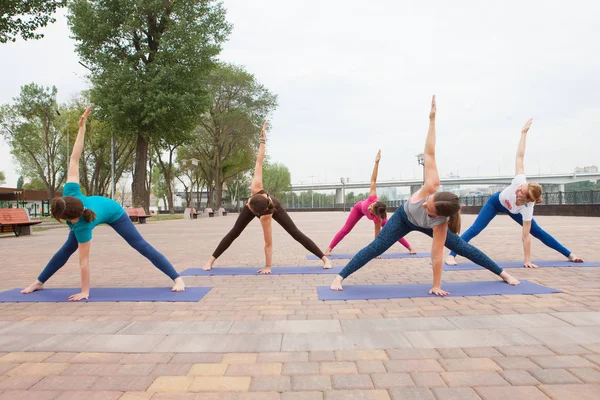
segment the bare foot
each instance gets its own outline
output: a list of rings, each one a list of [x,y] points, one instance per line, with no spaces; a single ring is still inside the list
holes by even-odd
[[[343,291],[342,283],[343,279],[341,276],[337,275],[334,280],[330,286],[330,289],[336,291]]]
[[[179,277],[174,280],[175,285],[172,287],[171,291],[174,292],[180,292],[185,290],[185,284],[182,278],[180,277]]]
[[[580,263],[584,262],[584,260],[578,257],[573,254],[570,254],[568,258],[570,262]]]
[[[327,248],[324,253],[325,256],[331,256],[332,254],[332,250],[331,248]]]
[[[508,284],[512,286],[515,286],[520,284],[520,281],[515,278],[509,274],[505,271],[503,271],[500,275],[501,278]]]
[[[456,266],[457,264],[455,257],[449,255],[446,259],[445,262],[447,265],[452,266]]]
[[[27,294],[31,293],[35,291],[42,290],[44,284],[41,282],[37,280],[35,282],[30,285],[26,288],[20,291],[21,294]]]
[[[410,248],[409,250],[409,254],[413,255],[417,253],[416,252],[414,249]]]
[[[530,262],[525,262],[524,264],[524,268],[531,268],[535,269],[536,268],[540,268],[537,265]]]
[[[256,271],[260,274],[269,274],[273,273],[271,271],[271,267],[267,267],[267,268],[262,269],[258,271]]]
[[[376,259],[382,259],[382,258],[381,254],[380,256],[376,256]]]
[[[324,265],[323,264],[323,269],[330,269],[332,268],[332,264],[331,260],[326,257],[323,257]]]
[[[211,256],[204,266],[201,268],[206,271],[210,271],[211,270],[214,263],[216,259],[215,257]]]

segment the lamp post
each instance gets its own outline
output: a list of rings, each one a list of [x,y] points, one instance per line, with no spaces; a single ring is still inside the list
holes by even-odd
[[[347,177],[345,178],[341,177],[340,180],[342,184],[342,188],[343,206],[343,212],[345,213],[346,204],[345,185],[349,182],[349,178]]]
[[[311,179],[311,209],[314,209],[314,176],[309,176]]]

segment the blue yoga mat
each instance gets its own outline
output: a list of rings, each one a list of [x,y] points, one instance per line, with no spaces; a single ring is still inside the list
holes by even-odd
[[[333,291],[327,286],[321,286],[317,287],[318,296],[319,300],[361,300],[406,298],[427,297],[436,295],[429,295],[428,292],[431,288],[431,284],[400,284],[396,285],[351,285],[345,286],[343,291]],[[529,281],[523,280],[520,285],[514,286],[510,286],[502,281],[480,282],[452,282],[443,284],[442,289],[449,292],[451,297],[460,296],[512,295],[560,293],[562,291],[535,284]]]
[[[531,261],[540,267],[600,267],[600,262],[591,262],[575,263],[568,261],[561,260],[559,261],[545,261],[547,260],[537,261]],[[484,270],[485,268],[473,263],[468,262],[466,263],[460,263],[456,266],[449,266],[444,264],[443,271],[454,271],[477,270]],[[497,262],[498,265],[503,268],[523,268],[523,261],[510,261],[506,262]]]
[[[211,287],[186,287],[185,291],[181,292],[171,292],[170,288],[166,287],[159,288],[91,288],[89,302],[197,302],[210,291]],[[24,295],[19,293],[21,289],[14,289],[0,293],[0,302],[68,302],[68,296],[82,292],[80,288],[62,288],[58,289],[45,289]]]
[[[220,276],[243,275],[261,275],[256,272],[263,267],[228,267],[220,268],[216,267],[209,271],[205,271],[200,268],[192,268],[184,270],[179,274],[182,276]],[[330,269],[323,269],[322,267],[308,266],[296,266],[284,267],[274,266],[272,269],[272,275],[312,274],[338,274],[342,269],[342,267],[334,267]]]
[[[406,252],[404,253],[385,253],[381,255],[382,259],[388,259],[411,258],[426,258],[431,256],[430,252],[420,252],[412,255]],[[331,259],[352,259],[357,253],[335,253],[330,256],[326,256]],[[319,260],[316,256],[311,254],[306,256],[307,260]]]

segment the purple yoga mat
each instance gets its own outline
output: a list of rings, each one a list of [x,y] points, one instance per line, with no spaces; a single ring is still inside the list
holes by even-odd
[[[591,262],[575,263],[568,261],[561,260],[559,261],[548,261],[544,260],[538,261],[531,261],[540,267],[600,267],[600,262]],[[485,268],[473,263],[468,262],[466,263],[460,263],[456,266],[449,266],[444,263],[443,271],[454,271],[477,270],[485,270]],[[506,262],[497,262],[498,265],[503,268],[523,268],[523,261],[510,261]]]
[[[264,267],[225,267],[221,268],[217,267],[209,271],[205,271],[200,268],[191,268],[185,270],[180,273],[181,276],[221,276],[244,275],[261,275],[256,272]],[[330,269],[323,269],[322,267],[308,266],[294,266],[286,267],[274,266],[272,269],[272,275],[312,274],[338,274],[342,269],[342,267],[334,267]]]
[[[382,259],[387,259],[410,258],[426,258],[431,256],[430,252],[420,252],[412,255],[406,252],[402,253],[385,253],[381,255]],[[335,253],[330,256],[326,256],[331,259],[352,259],[357,253]],[[307,260],[319,260],[316,256],[311,254],[306,256]]]
[[[397,285],[351,285],[345,286],[343,291],[333,291],[327,286],[321,286],[317,287],[318,296],[319,300],[362,300],[379,299],[410,298],[436,296],[427,294],[431,288],[431,284],[399,284]],[[449,292],[451,297],[466,296],[507,295],[540,294],[559,293],[562,291],[535,284],[529,281],[523,280],[520,285],[512,286],[500,281],[482,282],[452,282],[442,284],[442,289]]]
[[[159,288],[91,288],[89,302],[197,302],[210,291],[211,287],[186,287],[185,291],[181,292],[171,292],[170,288],[166,287]],[[21,289],[14,289],[0,293],[0,302],[68,302],[68,296],[82,292],[80,288],[62,288],[58,289],[45,289],[24,295],[19,293]]]

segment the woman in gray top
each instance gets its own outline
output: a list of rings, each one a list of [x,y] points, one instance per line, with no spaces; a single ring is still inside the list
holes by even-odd
[[[425,179],[423,187],[414,194],[403,206],[398,208],[374,241],[355,255],[355,256],[334,280],[330,287],[333,290],[343,290],[342,281],[370,261],[383,253],[397,241],[408,233],[414,230],[419,231],[433,238],[431,254],[433,269],[433,286],[428,293],[443,296],[450,294],[441,289],[442,262],[444,246],[495,273],[510,285],[518,285],[519,281],[503,270],[492,260],[479,250],[461,239],[458,235],[460,231],[460,204],[457,196],[449,192],[436,192],[440,185],[439,176],[435,160],[435,125],[436,107],[435,96],[433,96],[429,118],[430,122],[424,153]]]

